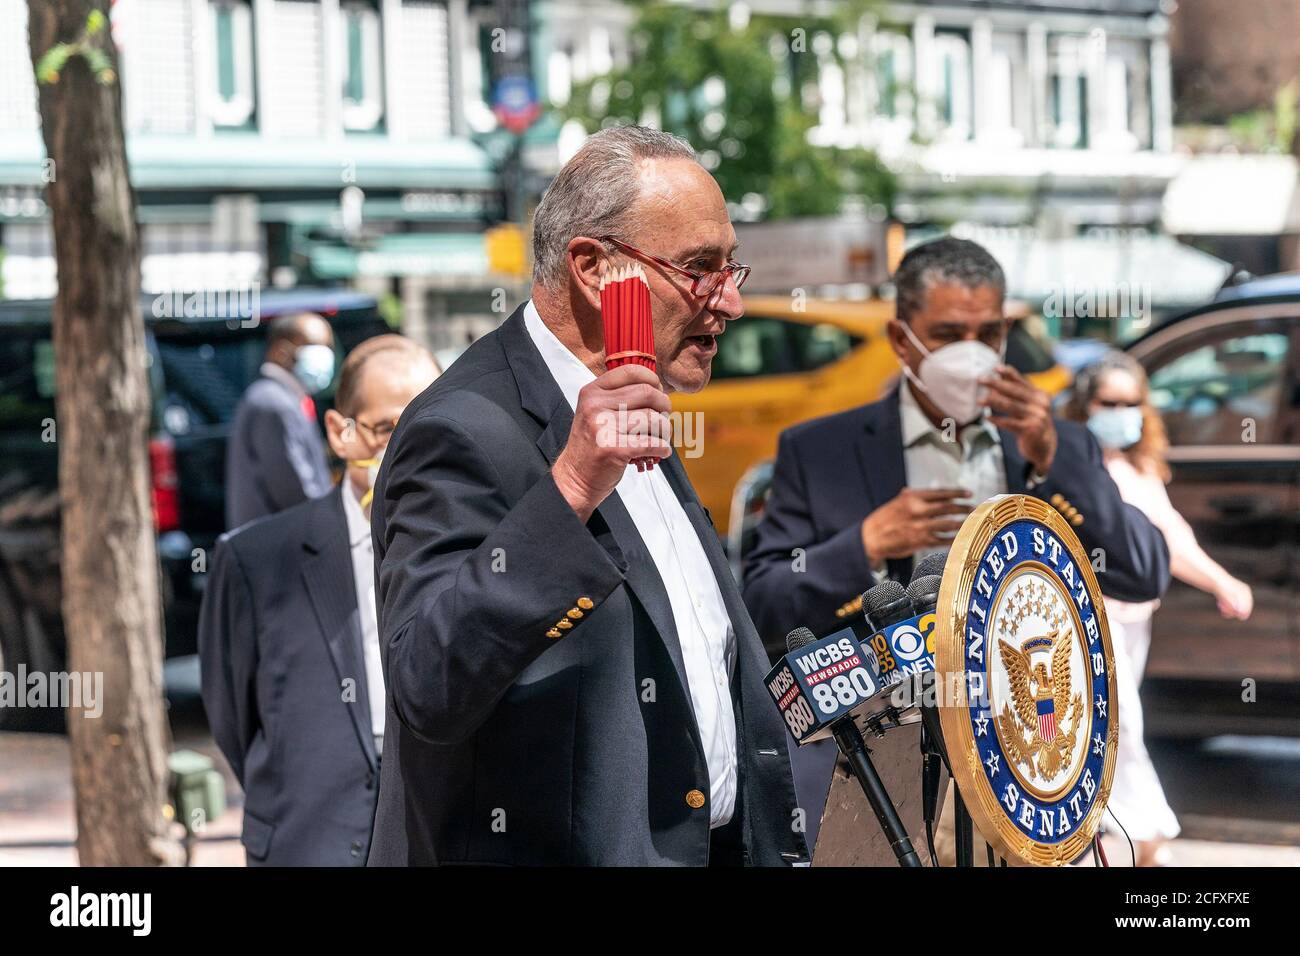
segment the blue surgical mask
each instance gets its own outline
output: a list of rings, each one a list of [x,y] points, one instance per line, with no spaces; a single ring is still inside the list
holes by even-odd
[[[1120,450],[1131,447],[1141,439],[1143,422],[1141,408],[1135,407],[1101,409],[1091,414],[1087,423],[1088,427],[1104,448]]]
[[[333,379],[335,363],[335,357],[333,349],[327,345],[309,344],[300,347],[296,352],[294,370],[294,375],[309,394],[316,394],[326,389]]]

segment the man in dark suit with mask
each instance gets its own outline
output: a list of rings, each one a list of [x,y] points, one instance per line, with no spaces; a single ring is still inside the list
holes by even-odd
[[[1003,312],[1005,278],[995,259],[977,243],[946,237],[914,247],[896,270],[897,317],[889,323],[890,341],[905,376],[897,389],[881,401],[796,426],[781,434],[770,496],[752,548],[745,557],[744,594],[760,633],[770,645],[801,624],[823,635],[848,615],[861,613],[854,599],[883,576],[908,583],[915,556],[945,549],[967,514],[985,499],[1004,493],[1032,494],[1052,504],[1070,523],[1097,566],[1102,591],[1127,601],[1159,598],[1169,581],[1169,559],[1163,536],[1140,511],[1123,503],[1105,468],[1097,442],[1083,426],[1052,418],[1049,398],[1003,361],[1008,325]],[[823,748],[818,766],[809,774],[802,752],[796,774],[802,804],[819,817],[834,753]]]
[[[323,495],[331,487],[323,440],[312,396],[326,389],[333,379],[335,364],[331,326],[318,315],[304,313],[276,318],[269,325],[266,355],[258,378],[247,388],[234,413],[226,454],[226,527],[232,530],[258,517],[282,511],[300,502]]]

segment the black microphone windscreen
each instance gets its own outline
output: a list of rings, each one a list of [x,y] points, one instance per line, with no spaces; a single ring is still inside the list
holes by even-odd
[[[801,626],[791,631],[787,636],[786,641],[787,651],[792,652],[813,642],[816,640],[815,636],[809,628]]]
[[[933,608],[937,603],[937,597],[942,581],[941,576],[937,574],[929,574],[918,577],[914,577],[908,587],[907,592],[918,612]]]
[[[942,576],[948,556],[948,551],[944,551],[928,554],[915,563],[911,581],[915,582],[918,578],[930,575],[938,575]]]
[[[907,596],[906,590],[902,584],[888,578],[865,592],[862,597],[863,610],[869,616],[879,612],[888,606]]]

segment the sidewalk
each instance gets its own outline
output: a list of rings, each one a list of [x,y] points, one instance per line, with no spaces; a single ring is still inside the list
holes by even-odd
[[[0,866],[75,866],[75,815],[66,737],[50,735],[0,733],[0,766],[19,769],[0,778]],[[1179,838],[1170,845],[1176,866],[1267,866],[1300,867],[1300,847]],[[194,866],[243,866],[245,857],[239,841],[242,807],[233,805],[209,827],[195,849]],[[230,804],[242,802],[242,796],[210,738],[201,732],[179,730],[175,746],[191,748],[213,757],[227,777],[227,799]],[[1128,847],[1122,836],[1106,836],[1104,844],[1111,866],[1128,866]]]
[[[0,866],[77,866],[75,811],[67,738],[61,735],[0,733],[0,766],[7,769],[0,777]],[[194,850],[193,866],[244,866],[244,852],[239,840],[242,817],[242,795],[210,738],[178,733],[174,747],[192,749],[213,757],[226,778],[227,811],[208,826]]]

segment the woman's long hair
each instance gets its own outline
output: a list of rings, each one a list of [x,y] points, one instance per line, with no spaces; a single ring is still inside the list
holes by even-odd
[[[1126,372],[1139,383],[1143,424],[1141,437],[1137,443],[1122,452],[1138,471],[1158,475],[1162,481],[1169,482],[1171,473],[1166,460],[1168,440],[1162,417],[1149,401],[1149,383],[1144,369],[1139,362],[1126,353],[1111,349],[1097,361],[1079,372],[1074,381],[1063,411],[1063,417],[1085,424],[1089,416],[1088,407],[1093,400],[1103,377],[1112,370]]]

